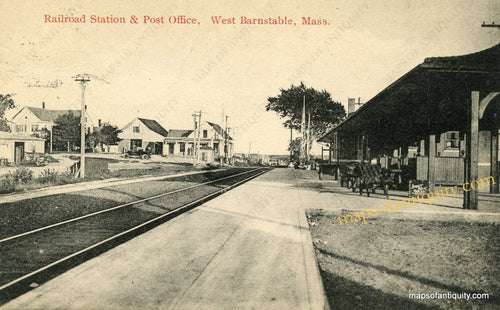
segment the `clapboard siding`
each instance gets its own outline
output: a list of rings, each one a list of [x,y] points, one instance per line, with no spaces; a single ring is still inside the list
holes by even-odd
[[[464,177],[464,158],[460,157],[436,157],[435,178],[435,184],[452,185],[458,185],[463,183]],[[421,156],[417,158],[417,180],[427,180],[428,164],[428,157]]]

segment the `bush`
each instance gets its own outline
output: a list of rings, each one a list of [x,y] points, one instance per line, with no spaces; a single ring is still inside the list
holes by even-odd
[[[39,182],[43,184],[44,183],[54,183],[57,181],[57,177],[58,173],[55,169],[44,169],[46,170],[42,171],[39,177]]]
[[[76,183],[81,181],[81,180],[76,178],[72,175],[70,171],[67,171],[63,173],[59,175],[58,175],[56,184],[61,185]]]
[[[32,171],[28,169],[23,167],[21,168],[16,169],[14,173],[9,173],[10,175],[13,179],[16,185],[17,184],[27,184],[32,181],[33,175],[33,171]]]
[[[0,192],[1,194],[6,193],[10,193],[14,191],[15,189],[16,184],[14,179],[12,175],[10,174],[6,175],[4,175],[0,177]]]

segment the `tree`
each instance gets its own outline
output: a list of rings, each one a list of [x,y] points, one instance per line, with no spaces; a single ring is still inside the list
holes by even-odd
[[[304,95],[305,95],[306,116],[310,114],[311,120],[311,137],[315,138],[321,136],[345,118],[346,114],[345,110],[341,103],[332,100],[330,94],[325,90],[319,91],[313,88],[307,88],[302,81],[298,87],[293,85],[288,89],[280,89],[280,94],[275,97],[269,97],[266,107],[266,111],[273,111],[286,120],[283,124],[286,128],[291,128],[297,130],[301,129],[302,114]]]
[[[108,153],[109,151],[109,146],[118,142],[119,140],[118,135],[120,131],[117,126],[112,125],[108,123],[104,123],[101,127],[94,131],[89,137],[89,144],[94,148],[99,144],[105,145],[107,148]]]
[[[302,129],[303,104],[305,99],[306,124],[308,124],[310,118],[310,127],[308,133],[308,148],[305,154],[309,154],[313,141],[324,134],[330,129],[344,119],[346,115],[345,110],[341,103],[332,100],[330,95],[326,90],[318,91],[313,88],[307,88],[302,81],[298,87],[293,85],[288,89],[280,89],[280,94],[275,97],[269,97],[266,107],[266,111],[273,111],[286,120],[283,124],[286,128],[291,128],[297,130]],[[300,138],[299,143],[303,140]],[[294,141],[290,144],[297,142]]]
[[[290,142],[288,149],[291,153],[292,154],[291,159],[292,162],[296,162],[299,161],[300,157],[301,147],[301,142],[302,138],[300,137],[298,137],[291,141]]]
[[[5,111],[11,109],[15,107],[15,103],[13,99],[11,94],[5,94],[7,95],[0,94],[0,131],[10,131],[10,127],[9,127],[6,119],[5,118]]]
[[[81,135],[80,120],[80,116],[76,116],[70,111],[66,114],[60,115],[55,121],[55,125],[53,128],[53,134],[54,148],[58,150],[64,150],[66,147],[68,152],[80,143]]]

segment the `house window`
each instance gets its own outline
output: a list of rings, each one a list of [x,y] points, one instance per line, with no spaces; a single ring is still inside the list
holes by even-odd
[[[39,128],[38,127],[40,126],[36,125],[32,125],[31,130],[33,132],[39,131],[38,130]]]
[[[446,135],[446,147],[449,148],[458,148],[459,146],[459,134],[456,132],[448,132]]]
[[[184,142],[180,142],[179,145],[181,154],[182,153],[186,152],[185,151],[185,144]]]
[[[27,125],[16,125],[16,132],[26,132],[27,130]]]
[[[203,138],[207,138],[208,136],[208,130],[203,130]]]
[[[140,133],[140,129],[139,126],[134,126],[133,129],[133,133]]]

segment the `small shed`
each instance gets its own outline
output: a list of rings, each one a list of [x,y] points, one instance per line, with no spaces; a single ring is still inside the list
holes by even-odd
[[[44,154],[45,140],[34,136],[18,134],[6,132],[0,132],[0,158],[5,159],[9,162],[21,163],[25,158],[25,154]]]

